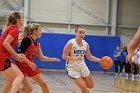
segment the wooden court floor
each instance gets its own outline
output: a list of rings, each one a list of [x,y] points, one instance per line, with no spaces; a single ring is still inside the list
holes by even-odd
[[[114,77],[114,75],[113,74],[109,74],[105,72],[91,72],[92,77],[93,75],[95,85],[94,89],[91,90],[91,93],[140,93],[140,80],[135,80],[137,79],[132,80],[131,78],[118,77]],[[80,93],[80,91],[71,80],[67,75],[65,71],[50,71],[42,70],[42,72],[43,76],[47,83],[50,89],[50,93]],[[40,87],[35,83],[31,80],[33,87],[33,92],[31,93],[42,93]],[[4,80],[0,73],[0,92],[2,89],[2,87],[4,83]]]

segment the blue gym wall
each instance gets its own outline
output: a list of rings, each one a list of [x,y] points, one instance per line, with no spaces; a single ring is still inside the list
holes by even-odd
[[[46,33],[42,33],[42,35],[40,39],[37,40],[41,43],[41,47],[43,54],[49,57],[56,57],[60,59],[62,61],[60,62],[42,62],[37,58],[36,57],[35,62],[39,68],[48,69],[60,69],[64,70],[65,68],[65,64],[66,64],[65,60],[62,59],[62,55],[63,49],[68,40],[75,37],[75,35],[68,34],[64,34]],[[104,36],[87,35],[85,36],[85,40],[89,43],[91,54],[97,57],[101,58],[103,56],[111,56],[109,57],[113,58],[113,54],[116,48],[116,46],[120,45],[120,37]],[[91,71],[102,71],[104,70],[100,67],[99,63],[93,62],[91,62],[85,58],[85,61],[87,65]],[[114,71],[114,64],[113,67],[107,71]]]
[[[68,40],[75,37],[75,35],[65,34],[59,34],[43,33],[40,39],[38,39],[41,44],[41,47],[44,54],[45,55],[49,57],[56,57],[60,59],[62,61],[58,63],[56,62],[50,62],[46,63],[42,62],[39,61],[37,57],[35,60],[37,61],[35,61],[39,68],[52,69],[65,69],[65,67],[66,61],[62,59],[62,55],[63,49]],[[113,54],[116,48],[116,46],[120,45],[120,37],[104,36],[97,36],[91,35],[87,35],[86,34],[85,39],[89,44],[91,53],[92,54],[97,57],[101,58],[103,56],[110,56],[112,59],[113,55]],[[85,58],[86,63],[90,70],[102,71],[103,70],[100,66],[99,63],[93,62],[91,62]],[[108,71],[114,71],[114,64],[113,67]]]

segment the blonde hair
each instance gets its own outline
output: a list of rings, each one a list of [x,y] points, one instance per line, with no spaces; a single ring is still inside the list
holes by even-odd
[[[29,35],[29,33],[30,25],[28,25],[24,27],[23,32],[23,37],[25,37]]]
[[[38,30],[40,26],[40,25],[36,23],[32,23],[32,24],[25,26],[23,32],[23,37],[25,37],[29,35],[33,34],[33,32]]]

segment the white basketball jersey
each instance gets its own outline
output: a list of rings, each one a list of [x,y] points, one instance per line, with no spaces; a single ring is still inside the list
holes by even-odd
[[[80,61],[84,62],[84,56],[86,52],[87,48],[87,42],[84,40],[82,40],[82,46],[78,46],[77,42],[76,42],[75,38],[70,40],[72,43],[73,44],[72,49],[70,52],[70,56],[82,56],[83,57],[82,60],[77,61],[75,60],[69,60],[69,62],[71,61],[78,62],[82,62]]]

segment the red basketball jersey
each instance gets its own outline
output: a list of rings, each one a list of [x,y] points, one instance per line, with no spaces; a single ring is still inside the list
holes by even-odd
[[[0,56],[3,57],[7,57],[5,56],[9,57],[12,55],[7,51],[3,45],[4,40],[5,40],[8,35],[11,35],[14,39],[10,44],[13,49],[15,48],[18,42],[18,37],[19,29],[15,26],[17,25],[11,25],[7,27],[7,30],[6,28],[4,32],[3,32],[1,37],[0,38]]]
[[[36,46],[33,40],[29,35],[28,37],[30,38],[31,42],[30,46],[26,49],[24,53],[27,59],[34,63],[34,59],[37,54],[37,51],[39,47],[39,45],[38,41]],[[24,62],[21,63],[19,62],[24,68],[24,66],[27,67],[29,65]]]

